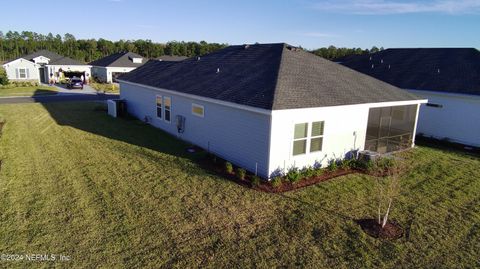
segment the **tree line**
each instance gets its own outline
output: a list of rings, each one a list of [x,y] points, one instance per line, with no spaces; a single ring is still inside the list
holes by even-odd
[[[147,39],[110,41],[102,38],[98,39],[76,39],[74,35],[67,33],[62,36],[58,34],[54,35],[51,32],[45,35],[29,31],[8,31],[5,34],[0,30],[0,62],[15,59],[22,56],[39,50],[44,49],[87,63],[117,52],[124,51],[128,51],[137,53],[147,58],[156,58],[165,55],[175,55],[191,57],[203,55],[225,47],[229,44],[223,43],[208,43],[204,41],[198,42],[183,42],[173,41],[165,43],[157,43]],[[309,51],[319,56],[329,59],[333,59],[354,54],[361,54],[373,52],[383,49],[375,47],[371,49],[351,48],[339,48],[330,46]]]

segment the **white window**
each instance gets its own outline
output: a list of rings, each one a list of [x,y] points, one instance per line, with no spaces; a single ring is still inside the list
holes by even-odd
[[[307,147],[309,150],[309,152],[315,152],[322,151],[323,146],[324,126],[324,121],[316,121],[318,122],[307,123],[303,123],[295,124],[294,130],[293,149],[292,155],[294,156],[308,153],[307,152]]]
[[[294,157],[296,155],[306,154],[307,143],[308,127],[308,123],[301,123],[299,124],[295,124],[294,132],[293,153]]]
[[[25,79],[26,77],[27,79],[27,70],[24,68],[20,68],[18,69],[19,73],[19,78]]]
[[[171,122],[171,98],[169,97],[164,97],[164,120],[167,122]]]
[[[162,118],[162,96],[157,95],[156,98],[156,112],[157,118]]]
[[[320,121],[316,122],[312,122],[311,134],[310,141],[310,152],[312,152],[321,151],[323,146],[324,125],[324,121]]]
[[[200,117],[204,117],[204,106],[196,104],[193,103],[192,106],[192,114]]]

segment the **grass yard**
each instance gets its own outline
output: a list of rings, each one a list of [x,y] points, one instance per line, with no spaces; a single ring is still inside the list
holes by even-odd
[[[194,160],[197,156],[188,155],[183,144],[160,131],[137,121],[109,118],[104,111],[98,111],[96,103],[53,103],[49,104],[0,105],[0,118],[7,120],[0,141],[0,253],[29,253],[62,254],[70,256],[70,262],[34,262],[35,266],[75,268],[96,267],[112,268],[207,267],[216,268],[235,267],[382,268],[471,268],[480,267],[480,157],[422,147],[402,154],[411,164],[411,171],[402,177],[402,194],[393,206],[392,217],[403,225],[407,235],[396,241],[377,240],[366,235],[354,220],[375,216],[374,180],[368,176],[359,174],[345,176],[297,191],[283,194],[268,194],[244,188],[201,169]],[[0,266],[29,266],[32,262],[1,262]]]
[[[28,87],[17,87],[13,88],[3,89],[0,88],[0,97],[19,96],[31,96],[48,95],[52,95],[57,94],[57,90],[55,87],[43,86],[32,86]]]

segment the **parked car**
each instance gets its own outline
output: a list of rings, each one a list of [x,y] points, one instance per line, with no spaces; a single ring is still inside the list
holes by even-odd
[[[71,89],[76,88],[84,89],[83,88],[83,81],[79,78],[78,78],[75,77],[70,79],[67,85],[67,88]]]

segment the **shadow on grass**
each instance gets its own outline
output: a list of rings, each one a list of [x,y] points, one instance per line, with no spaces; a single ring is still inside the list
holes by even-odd
[[[58,125],[67,126],[115,140],[161,152],[173,156],[186,158],[197,162],[205,154],[200,152],[194,153],[187,152],[187,149],[190,145],[163,131],[131,117],[123,118],[113,118],[107,115],[106,104],[99,102],[51,102],[46,103],[41,103]]]

